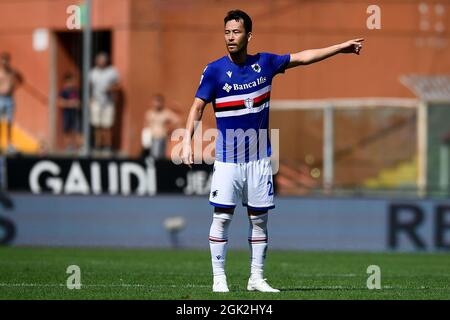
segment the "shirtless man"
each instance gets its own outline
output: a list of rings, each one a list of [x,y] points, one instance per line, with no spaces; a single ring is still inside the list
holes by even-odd
[[[6,143],[8,152],[14,151],[12,144],[12,123],[14,111],[14,100],[13,95],[18,86],[23,82],[21,75],[15,70],[11,67],[10,62],[11,59],[9,54],[5,52],[0,54],[0,120],[6,119],[7,123],[7,141]],[[2,127],[0,127],[0,142],[1,140]]]
[[[149,152],[152,157],[156,159],[165,159],[167,139],[169,129],[168,126],[176,126],[180,120],[176,113],[166,108],[164,98],[161,94],[156,94],[152,100],[152,108],[146,112],[145,119],[145,125],[142,133],[143,135],[143,140],[144,148],[148,147],[150,148]],[[152,141],[146,145],[144,144],[144,140]]]

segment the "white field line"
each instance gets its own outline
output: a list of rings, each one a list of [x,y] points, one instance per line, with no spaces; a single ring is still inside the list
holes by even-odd
[[[98,287],[102,288],[117,287],[121,287],[140,288],[138,287],[147,288],[187,288],[208,287],[212,287],[209,285],[196,285],[192,284],[182,285],[173,285],[153,284],[155,285],[149,284],[81,284],[81,287]],[[52,284],[30,283],[0,283],[0,287],[67,287],[67,284]]]
[[[81,284],[81,288],[115,288],[119,287],[128,288],[210,288],[210,285],[196,285],[192,284],[180,285],[151,284]],[[332,290],[336,289],[357,290],[368,290],[367,287],[361,286],[339,286],[293,286],[297,290]],[[19,283],[0,283],[0,288],[27,287],[33,287],[37,288],[44,287],[54,287],[67,288],[66,284]],[[417,287],[391,286],[386,285],[382,286],[381,290],[385,289],[394,290],[398,289],[403,290],[450,290],[450,287],[431,287],[423,286]],[[284,289],[289,291],[289,287]],[[380,290],[372,290],[376,292]]]
[[[366,275],[364,274],[356,274],[352,273],[344,274],[330,274],[318,273],[312,274],[298,273],[293,274],[296,276],[305,277],[366,277]]]

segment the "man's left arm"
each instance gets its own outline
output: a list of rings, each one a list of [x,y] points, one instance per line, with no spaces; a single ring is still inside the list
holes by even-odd
[[[180,123],[180,119],[179,115],[175,112],[171,110],[167,110],[169,111],[168,115],[168,119],[170,123],[172,126],[176,126]]]
[[[120,84],[120,79],[118,71],[114,69],[113,78],[109,87],[109,91],[113,93],[116,93],[121,89]]]
[[[306,50],[296,53],[290,54],[290,61],[286,68],[290,68],[302,65],[306,65],[314,63],[326,59],[335,55],[339,53],[354,53],[359,55],[359,53],[362,48],[362,42],[365,40],[362,38],[347,41],[343,43],[334,45],[329,47],[317,49],[310,49]]]
[[[117,70],[114,70],[114,75],[110,85],[108,89],[109,94],[111,94],[115,103],[118,103],[121,92],[120,79]]]

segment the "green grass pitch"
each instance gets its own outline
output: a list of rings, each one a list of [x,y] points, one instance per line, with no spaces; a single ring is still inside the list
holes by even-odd
[[[6,247],[0,249],[0,299],[259,299],[450,299],[450,254],[436,254],[416,253],[412,254],[388,253],[352,253],[279,251],[273,250],[268,253],[265,275],[273,286],[283,291],[277,294],[246,292],[246,285],[249,269],[249,254],[245,251],[229,251],[227,262],[227,270],[230,293],[211,293],[211,272],[209,251],[189,250],[48,248]],[[366,270],[369,265],[378,265],[381,269],[381,290],[368,290],[366,284],[368,276]],[[81,289],[69,290],[66,286],[67,277],[66,270],[69,265],[78,265],[81,270]]]

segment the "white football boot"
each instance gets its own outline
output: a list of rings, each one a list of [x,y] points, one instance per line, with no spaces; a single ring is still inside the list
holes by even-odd
[[[247,290],[250,291],[269,292],[274,292],[272,293],[280,292],[280,290],[271,287],[266,281],[267,280],[260,277],[256,277],[250,276],[248,283]]]
[[[227,284],[227,280],[225,275],[220,275],[222,276],[214,276],[213,285],[213,292],[229,292],[228,286]]]

